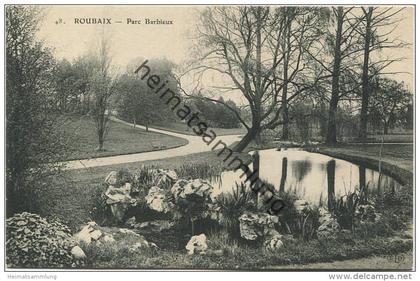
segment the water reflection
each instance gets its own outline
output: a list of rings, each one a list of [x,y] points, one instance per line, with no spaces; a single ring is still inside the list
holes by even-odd
[[[253,154],[253,162],[249,168],[259,167],[259,177],[273,185],[279,192],[293,190],[302,198],[312,203],[317,204],[321,201],[330,206],[333,196],[342,196],[360,187],[365,189],[370,193],[383,192],[386,187],[394,191],[398,189],[399,183],[389,176],[383,174],[379,177],[379,172],[346,161],[319,154],[293,149],[278,151],[272,149],[259,151],[259,153]],[[244,172],[240,171],[228,171],[223,173],[218,179],[211,179],[218,193],[223,192],[231,192],[236,183],[241,183],[240,175]]]
[[[304,178],[310,171],[312,167],[310,161],[307,159],[303,160],[299,160],[292,162],[292,167],[293,175],[299,183],[300,182],[304,179]]]

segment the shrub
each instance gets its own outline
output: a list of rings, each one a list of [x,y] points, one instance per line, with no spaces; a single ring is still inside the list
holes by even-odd
[[[109,207],[106,203],[106,198],[104,194],[106,190],[106,185],[102,184],[100,188],[95,188],[94,192],[91,195],[91,200],[93,207],[91,211],[89,213],[91,220],[96,222],[100,225],[102,225],[112,220],[111,219],[112,215]]]
[[[221,215],[219,221],[222,226],[225,227],[230,234],[235,237],[239,237],[239,217],[246,211],[257,211],[257,206],[254,199],[256,195],[246,190],[246,186],[242,183],[239,184],[236,184],[236,188],[234,188],[232,193],[223,193],[216,197],[216,204],[220,209],[219,211]]]
[[[35,214],[25,212],[16,215],[6,220],[6,262],[8,267],[70,267],[73,261],[71,253],[71,246],[72,246],[70,229],[66,226],[57,221],[49,221]]]
[[[354,192],[350,192],[346,195],[342,196],[338,198],[333,198],[332,202],[331,211],[336,218],[341,227],[352,230],[354,225],[356,208],[361,202],[362,196],[356,191]]]
[[[284,192],[280,192],[279,196],[282,200],[284,202],[285,206],[281,211],[279,215],[281,223],[281,228],[282,232],[291,234],[296,237],[306,240],[314,237],[316,231],[319,226],[319,210],[313,206],[308,205],[304,210],[298,211],[295,205],[295,201],[300,199],[297,194],[296,189],[291,189]]]

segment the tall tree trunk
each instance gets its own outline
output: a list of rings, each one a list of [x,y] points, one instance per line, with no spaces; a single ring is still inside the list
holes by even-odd
[[[373,10],[373,7],[369,7],[367,14],[365,11],[366,26],[365,30],[364,53],[364,57],[362,79],[362,101],[360,117],[359,134],[359,139],[366,141],[367,137],[368,108],[369,102],[369,61],[371,38],[371,26]]]
[[[254,140],[259,133],[259,128],[253,127],[251,127],[243,138],[234,146],[233,150],[237,152],[239,152],[243,151],[252,140]]]
[[[99,133],[98,136],[98,149],[96,150],[100,151],[103,151],[103,146],[104,142],[103,133]]]
[[[252,117],[252,126],[244,137],[234,148],[235,151],[240,152],[253,140],[256,140],[259,146],[261,140],[260,136],[261,130],[261,109],[262,89],[261,85],[262,81],[262,73],[261,69],[262,65],[261,58],[261,47],[262,43],[261,38],[261,32],[262,26],[261,21],[262,15],[261,15],[263,7],[258,7],[256,14],[257,19],[256,28],[256,79],[255,96],[256,94],[255,104],[253,109],[251,109]]]
[[[339,99],[340,99],[339,94],[340,94],[339,89],[340,68],[341,64],[341,48],[342,32],[344,16],[343,13],[343,7],[337,7],[337,26],[335,42],[334,53],[334,63],[332,77],[332,90],[331,97],[329,105],[328,120],[328,125],[326,143],[329,144],[336,144],[337,140],[336,116]]]
[[[385,121],[387,122],[384,122],[383,134],[386,135],[388,134],[389,128],[389,121]]]
[[[283,68],[283,77],[282,100],[282,118],[283,122],[282,131],[282,140],[289,140],[289,117],[287,96],[288,92],[288,71],[290,51],[290,34],[291,24],[288,19],[287,27],[285,33],[283,44],[284,59]]]

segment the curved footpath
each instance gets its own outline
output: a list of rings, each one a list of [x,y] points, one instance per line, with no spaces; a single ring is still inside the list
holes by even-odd
[[[75,160],[64,162],[66,170],[71,170],[111,165],[145,161],[163,159],[178,156],[183,156],[195,153],[211,151],[211,147],[220,140],[224,142],[226,145],[230,145],[235,142],[240,140],[241,135],[229,135],[219,136],[208,146],[202,139],[202,137],[198,136],[184,134],[153,128],[149,128],[149,131],[168,135],[185,139],[189,142],[186,145],[174,148],[155,151],[129,154],[113,156],[94,158]],[[112,120],[132,127],[132,124],[113,117],[111,117]],[[147,129],[143,126],[137,124],[136,128],[141,129]]]

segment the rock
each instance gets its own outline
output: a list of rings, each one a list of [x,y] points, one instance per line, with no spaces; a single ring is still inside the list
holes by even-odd
[[[117,222],[121,222],[125,215],[127,211],[128,207],[136,202],[136,200],[130,196],[131,188],[131,183],[126,183],[122,186],[117,188],[112,186],[109,186],[105,193],[106,201],[107,204],[110,205],[112,215]]]
[[[319,217],[319,221],[320,225],[317,230],[317,235],[318,239],[333,239],[337,237],[337,236],[340,232],[340,226],[335,218],[328,212],[323,212],[323,215]]]
[[[115,186],[117,184],[117,180],[118,172],[116,171],[111,171],[107,176],[105,179],[105,183],[108,185]]]
[[[188,252],[189,255],[191,255],[195,253],[205,253],[208,247],[207,245],[206,238],[205,234],[199,234],[201,235],[192,236],[188,243],[187,242],[186,248]]]
[[[150,209],[154,210],[158,212],[167,213],[173,208],[173,204],[169,199],[169,195],[168,197],[167,191],[156,186],[154,186],[150,188],[150,189],[147,196],[145,197],[146,203]]]
[[[284,247],[284,245],[282,241],[282,235],[278,234],[267,238],[264,242],[264,246],[266,250],[270,251],[274,251],[280,249]]]
[[[71,253],[74,259],[79,260],[85,259],[86,257],[86,256],[83,250],[78,246],[74,246],[71,251]]]
[[[94,229],[89,225],[87,225],[83,227],[82,230],[74,235],[75,240],[77,243],[81,243],[82,242],[86,244],[90,244],[92,239],[91,240],[90,231],[91,233]]]
[[[82,242],[88,245],[93,241],[91,240],[95,241],[99,239],[102,235],[102,233],[98,228],[97,224],[94,222],[88,222],[80,231],[73,236],[74,240],[79,244]]]
[[[107,186],[112,186],[119,187],[123,185],[132,181],[132,177],[128,170],[120,170],[118,171],[111,171],[107,176],[105,179],[105,184],[109,185]]]
[[[90,235],[92,240],[97,240],[102,236],[102,232],[99,230],[95,230],[91,232]]]
[[[185,180],[181,179],[174,184],[171,189],[171,193],[173,194],[175,201],[195,199],[198,197],[205,201],[211,202],[212,200],[211,196],[214,188],[206,181],[201,179],[189,180]]]
[[[123,187],[116,188],[112,186],[108,187],[108,188],[105,193],[105,195],[107,198],[106,204],[124,203],[132,203],[133,201],[133,197],[132,199],[130,195],[131,189],[131,183],[127,183],[122,186]]]
[[[156,169],[152,171],[153,181],[154,185],[158,186],[160,188],[166,189],[172,187],[173,184],[177,181],[178,181],[178,177],[175,171],[171,170]]]
[[[246,212],[239,217],[240,225],[240,233],[242,237],[248,240],[257,240],[257,238],[263,238],[261,237],[271,236],[275,230],[275,226],[279,223],[278,217],[270,215],[266,213],[256,213]]]
[[[143,241],[138,242],[134,244],[129,248],[129,252],[135,253],[136,252],[140,251],[142,249],[148,248],[153,248],[157,249],[158,248],[156,244],[151,242],[149,242],[144,239]]]

